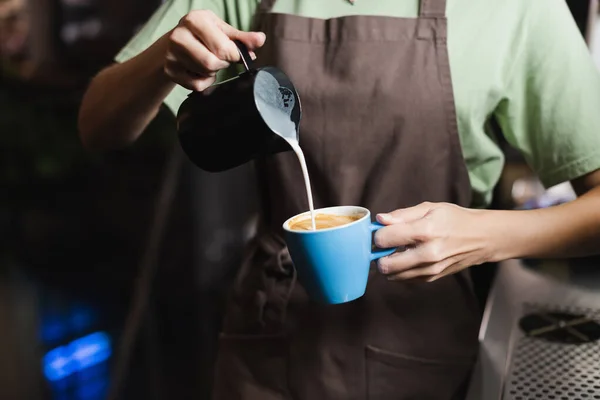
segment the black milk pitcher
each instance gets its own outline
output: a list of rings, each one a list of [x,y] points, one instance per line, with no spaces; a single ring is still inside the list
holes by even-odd
[[[244,44],[235,40],[245,71],[236,77],[210,87],[201,92],[192,92],[182,104],[177,115],[178,135],[182,148],[193,164],[208,172],[218,172],[227,170],[263,156],[291,150],[287,140],[298,140],[299,125],[301,117],[301,108],[299,96],[292,82],[281,70],[270,66],[256,68]]]

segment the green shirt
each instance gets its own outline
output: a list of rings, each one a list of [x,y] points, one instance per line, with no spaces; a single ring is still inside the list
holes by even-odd
[[[487,206],[503,169],[504,157],[490,128],[490,117],[495,116],[507,141],[520,152],[547,187],[576,178],[600,168],[600,76],[564,0],[448,0],[447,13],[449,22],[448,45],[461,145],[468,170],[476,207]],[[242,30],[249,29],[258,0],[171,0],[165,2],[151,19],[119,54],[116,61],[121,62],[135,56],[176,25],[181,17],[193,9],[210,9],[230,24]],[[417,17],[419,0],[357,0],[354,6],[346,0],[277,0],[273,11],[317,18],[330,18],[356,14],[404,17]],[[164,101],[174,113],[189,92],[178,86]]]

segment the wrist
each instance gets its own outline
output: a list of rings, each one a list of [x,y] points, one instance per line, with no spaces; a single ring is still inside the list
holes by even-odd
[[[140,58],[140,62],[151,66],[148,71],[152,77],[161,87],[165,87],[169,89],[169,91],[176,85],[167,74],[165,71],[165,64],[169,43],[169,37],[171,32],[168,32],[157,40],[157,41],[144,52]]]
[[[487,262],[498,262],[510,259],[522,257],[520,246],[527,242],[526,238],[528,234],[521,221],[520,211],[482,210],[478,223],[484,243],[483,244],[487,257]]]

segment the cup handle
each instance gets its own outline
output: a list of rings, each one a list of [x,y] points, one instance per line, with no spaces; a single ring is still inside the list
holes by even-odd
[[[238,49],[238,51],[240,55],[241,60],[247,72],[254,69],[254,63],[250,55],[246,46],[239,40],[233,40],[236,45]]]
[[[395,252],[398,248],[391,248],[387,249],[383,249],[374,251],[371,252],[371,261],[373,261],[386,256],[390,255]],[[370,226],[370,229],[373,233],[382,228],[385,226],[377,222],[372,222]]]

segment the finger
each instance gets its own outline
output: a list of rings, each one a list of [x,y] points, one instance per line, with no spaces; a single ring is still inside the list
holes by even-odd
[[[448,254],[448,250],[437,241],[428,241],[409,248],[402,252],[397,252],[389,256],[381,258],[378,264],[381,272],[385,274],[391,274],[400,273],[411,269],[427,267],[434,264],[441,265],[449,265],[453,263],[456,257],[465,257],[461,255]],[[436,274],[442,271],[431,271]]]
[[[396,247],[409,246],[416,244],[415,235],[413,228],[410,224],[400,223],[386,226],[376,231],[374,235],[374,242],[377,247],[384,249]]]
[[[266,40],[266,35],[262,32],[248,32],[239,30],[235,28],[213,14],[213,19],[221,31],[227,35],[229,39],[234,40],[239,40],[245,44],[250,51],[255,50],[263,46]]]
[[[433,224],[434,222],[428,219],[423,218],[415,221],[406,222],[400,222],[385,226],[377,230],[374,235],[374,242],[378,248],[388,248],[406,246],[412,246],[420,243],[429,241],[432,238],[434,230]]]
[[[202,52],[195,53],[201,58],[193,58],[184,50],[177,49],[172,51],[175,58],[181,65],[193,75],[200,77],[214,77],[218,71],[224,69],[224,65],[229,66],[229,63],[218,59],[205,48]]]
[[[432,208],[434,204],[427,202],[415,206],[396,210],[389,213],[384,213],[376,215],[377,221],[385,225],[387,225],[402,222],[410,222],[415,221],[424,217]]]
[[[201,77],[196,74],[194,75],[189,71],[179,62],[174,63],[170,62],[167,62],[164,69],[166,74],[170,77],[172,81],[189,90],[196,91],[202,91],[214,83],[217,77]]]
[[[440,277],[449,269],[452,264],[452,260],[445,260],[440,262],[423,264],[419,267],[405,270],[404,271],[388,275],[386,279],[393,281],[421,279],[431,283],[435,277]],[[450,271],[446,274],[450,274]]]
[[[205,73],[215,72],[227,68],[230,64],[226,61],[220,59],[214,54],[188,30],[179,28],[175,30],[171,36],[171,41],[175,44],[170,51],[175,58],[182,57],[184,62],[187,60],[191,61],[195,66],[188,66],[192,72]]]
[[[445,269],[444,271],[438,274],[431,277],[427,278],[427,282],[433,282],[447,276],[452,275],[461,271],[468,267],[469,267],[469,263],[466,262],[461,260],[461,261],[455,263],[446,268]]]
[[[380,258],[377,263],[379,272],[385,275],[392,275],[423,266],[424,262],[419,252],[418,248],[408,248],[403,251],[395,253],[389,256]]]
[[[393,281],[410,280],[419,279],[428,282],[433,282],[445,277],[456,273],[468,267],[470,264],[460,256],[456,256],[438,262],[425,264],[417,268],[410,269],[402,272],[388,275],[386,279]]]
[[[239,40],[245,44],[250,50],[255,50],[263,46],[266,40],[266,35],[262,32],[247,32],[239,30],[235,28],[221,20],[217,20],[217,24],[222,31],[232,40]]]
[[[394,274],[387,275],[386,279],[390,281],[401,281],[414,280],[418,280],[426,282],[429,282],[432,276],[427,273],[427,269],[432,266],[430,265],[422,268],[416,268],[402,272]]]
[[[265,37],[263,33],[251,32],[243,32],[236,29],[224,22],[213,13],[208,11],[200,11],[189,14],[182,19],[182,23],[188,28],[193,35],[205,45],[208,50],[221,60],[232,62],[238,62],[240,58],[237,47],[232,40],[240,40],[252,50],[259,47],[264,43]]]

